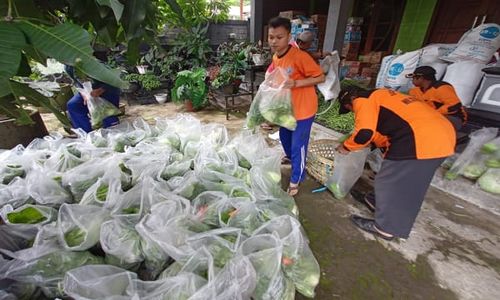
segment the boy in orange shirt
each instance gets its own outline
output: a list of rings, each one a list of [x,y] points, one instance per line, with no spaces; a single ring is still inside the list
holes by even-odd
[[[279,17],[275,17],[269,21],[268,42],[271,48],[274,53],[272,66],[284,68],[287,72],[290,78],[284,83],[284,88],[290,88],[292,96],[292,106],[297,123],[297,127],[293,132],[285,128],[280,128],[280,139],[287,158],[290,159],[292,172],[288,191],[289,195],[294,196],[298,193],[298,186],[305,178],[305,170],[307,150],[312,124],[314,120],[318,105],[318,101],[314,85],[324,82],[325,77],[320,67],[311,57],[308,53],[288,44],[291,38],[291,25],[289,19]]]

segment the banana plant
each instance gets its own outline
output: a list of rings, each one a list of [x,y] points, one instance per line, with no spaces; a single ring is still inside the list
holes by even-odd
[[[20,76],[28,76],[31,72],[29,62],[34,61],[45,64],[47,57],[53,58],[64,64],[71,66],[89,77],[120,88],[126,88],[128,83],[121,79],[117,70],[113,70],[102,64],[93,56],[92,44],[97,40],[113,46],[118,42],[127,42],[130,60],[138,59],[138,46],[143,40],[153,39],[155,24],[155,1],[143,0],[58,0],[54,1],[42,0],[0,0],[0,54],[0,114],[16,119],[19,125],[33,124],[27,109],[30,105],[49,109],[65,127],[71,125],[65,114],[51,104],[49,99],[16,78]]]

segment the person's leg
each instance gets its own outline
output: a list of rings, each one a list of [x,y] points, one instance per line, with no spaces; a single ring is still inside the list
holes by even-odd
[[[73,128],[80,128],[86,132],[92,131],[89,115],[88,107],[84,103],[83,98],[80,93],[76,93],[67,103],[67,108]]]
[[[457,133],[460,129],[461,129],[463,125],[463,121],[459,118],[455,116],[446,116],[449,121],[450,121],[454,128]]]
[[[286,156],[289,159],[291,159],[292,138],[292,134],[293,132],[283,127],[280,127],[279,132],[280,141]]]
[[[305,166],[306,168],[306,160],[307,152],[312,124],[314,120],[314,117],[311,118],[297,121],[297,126],[295,130],[292,134],[291,155],[292,168],[292,172],[290,182],[292,184],[298,184],[304,180],[306,175]]]
[[[101,97],[110,102],[118,108],[119,108],[120,93],[119,89],[112,88],[114,89],[105,90],[107,91]],[[103,128],[107,128],[118,124],[119,120],[118,116],[112,116],[105,118],[103,121]]]
[[[375,182],[376,207],[375,216],[375,224],[376,228],[383,232],[402,238],[407,238],[409,235],[422,204],[427,191],[436,169],[440,166],[444,158],[438,159],[412,160],[392,161],[394,160],[384,160],[380,171],[377,175]]]

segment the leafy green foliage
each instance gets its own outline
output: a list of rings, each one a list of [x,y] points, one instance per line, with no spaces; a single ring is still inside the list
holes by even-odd
[[[201,24],[212,22],[222,22],[228,19],[229,8],[230,6],[228,2],[224,0],[185,0],[181,1],[171,0],[166,0],[164,1],[158,1],[157,6],[159,13],[160,24],[168,24],[168,26],[188,29]]]
[[[191,100],[194,108],[201,108],[206,101],[207,97],[207,87],[205,83],[206,71],[202,68],[198,68],[192,71],[190,70],[185,70],[178,73],[175,82],[174,86],[171,92],[173,101],[179,103],[183,102],[186,100]]]
[[[150,91],[159,88],[161,85],[161,83],[157,76],[152,73],[141,74],[133,73],[134,74],[129,74],[125,76],[125,79],[131,82],[132,81],[137,81],[146,91]]]
[[[79,71],[92,78],[117,87],[126,87],[127,83],[121,80],[118,72],[112,71],[94,58],[91,45],[98,41],[114,47],[118,42],[127,42],[129,60],[136,60],[138,56],[138,46],[141,41],[154,41],[157,18],[156,1],[142,0],[121,1],[117,0],[62,0],[58,1],[0,0],[0,13],[3,17],[0,21],[0,37],[2,41],[0,61],[0,113],[17,120],[18,125],[34,124],[25,108],[29,105],[46,108],[53,112],[66,128],[70,126],[68,118],[44,96],[34,92],[30,87],[12,80],[16,76],[27,76],[31,73],[28,61],[34,60],[45,65],[47,57],[52,57],[63,63],[74,67]]]
[[[219,71],[212,82],[212,87],[217,88],[228,85],[232,83],[241,75],[243,75],[248,65],[247,60],[246,50],[249,45],[245,42],[239,42],[232,41],[223,43],[218,47],[217,52],[217,63],[221,66]]]
[[[44,221],[47,219],[40,211],[33,207],[28,207],[16,212],[12,212],[7,214],[7,217],[10,223],[15,224],[36,224]]]

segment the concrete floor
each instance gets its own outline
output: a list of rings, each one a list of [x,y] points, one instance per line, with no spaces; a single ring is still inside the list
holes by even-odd
[[[500,299],[500,197],[486,197],[467,182],[458,182],[454,189],[465,189],[468,195],[460,199],[433,187],[429,189],[423,206],[409,239],[396,242],[388,242],[378,239],[355,228],[348,219],[352,213],[370,216],[370,211],[352,199],[337,200],[328,192],[312,195],[311,190],[320,185],[309,177],[301,186],[301,192],[295,197],[301,213],[300,219],[311,241],[311,247],[322,267],[322,276],[315,299]],[[139,116],[152,123],[156,117],[168,117],[184,111],[181,107],[168,103],[164,105],[128,106],[125,119],[132,119]],[[243,128],[244,114],[230,115],[230,121],[225,120],[225,114],[211,109],[206,109],[194,114],[202,121],[224,123],[232,134]],[[43,114],[48,130],[61,130],[52,116]],[[371,180],[365,175],[354,188],[361,190],[369,190]],[[289,170],[285,167],[283,171],[285,185]],[[324,137],[325,132],[315,131],[315,137]],[[298,294],[297,299],[306,299]],[[444,186],[435,183],[440,189]]]

